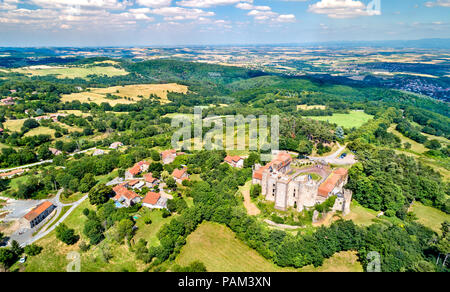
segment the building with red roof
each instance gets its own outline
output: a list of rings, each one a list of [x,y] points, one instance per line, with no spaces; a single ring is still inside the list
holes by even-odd
[[[239,168],[243,168],[244,164],[244,158],[243,158],[239,156],[233,156],[227,155],[224,160],[224,161],[230,165],[230,166]]]
[[[163,163],[164,164],[168,164],[172,163],[175,159],[177,155],[177,154],[176,150],[172,149],[168,150],[166,150],[161,153],[161,159]]]
[[[158,193],[152,192],[148,192],[144,199],[142,201],[142,205],[148,208],[153,209],[162,209],[167,207],[167,198],[166,198],[162,196]]]
[[[121,185],[118,185],[113,188],[113,190],[116,194],[113,198],[113,200],[122,204],[127,207],[131,206],[141,201],[141,197],[134,192],[130,190],[128,190],[125,186]]]
[[[147,187],[152,188],[156,186],[159,182],[159,180],[158,179],[153,177],[152,174],[153,173],[148,173],[144,175],[144,179]]]
[[[30,225],[31,229],[43,221],[44,219],[48,217],[56,207],[55,205],[48,201],[45,201],[34,208],[23,217]]]
[[[175,169],[172,174],[173,177],[177,183],[181,184],[183,180],[189,179],[189,175],[186,168],[182,168],[184,169]]]

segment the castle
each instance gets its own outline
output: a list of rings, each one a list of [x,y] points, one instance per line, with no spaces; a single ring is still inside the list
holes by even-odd
[[[292,158],[289,153],[284,152],[280,152],[275,159],[264,166],[258,165],[254,165],[252,180],[253,184],[260,184],[262,188],[262,194],[267,201],[274,201],[276,209],[284,211],[291,207],[296,208],[299,212],[305,209],[311,208],[318,204],[322,203],[331,196],[337,196],[335,203],[332,209],[334,211],[340,211],[345,215],[350,212],[350,204],[352,196],[352,192],[343,188],[348,180],[348,170],[341,168],[331,171],[322,166],[316,166],[305,169],[291,169]],[[319,173],[322,178],[320,181],[314,181],[309,173]]]

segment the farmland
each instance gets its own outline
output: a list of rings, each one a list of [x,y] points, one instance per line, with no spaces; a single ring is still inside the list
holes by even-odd
[[[145,84],[121,86],[117,86],[105,88],[92,88],[85,92],[75,93],[68,95],[63,95],[62,102],[69,102],[77,100],[83,103],[88,103],[93,102],[99,104],[105,102],[113,106],[117,104],[132,104],[144,98],[149,98],[151,94],[158,96],[163,104],[167,102],[167,93],[169,92],[186,93],[188,90],[187,86],[171,83],[169,84]],[[107,97],[108,93],[119,98],[112,99]]]
[[[129,74],[125,70],[121,69],[111,66],[103,67],[105,66],[78,67],[48,66],[34,66],[30,67],[25,67],[17,69],[13,69],[12,71],[18,73],[24,74],[30,76],[45,76],[54,75],[58,78],[68,78],[72,79],[77,78],[86,78],[90,75],[106,75],[111,77],[116,76],[120,76]]]

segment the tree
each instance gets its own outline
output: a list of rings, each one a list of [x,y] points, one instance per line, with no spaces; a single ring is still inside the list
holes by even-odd
[[[253,184],[255,185],[252,185],[250,190],[250,194],[252,198],[256,198],[261,194],[262,190],[261,185],[257,184]]]
[[[23,124],[23,128],[27,129],[31,129],[36,128],[40,126],[38,122],[36,120],[32,119],[27,119]]]
[[[84,227],[83,232],[90,240],[90,244],[92,245],[96,245],[101,242],[104,238],[103,231],[104,231],[103,227],[99,221],[94,218],[92,218],[87,221],[86,222]]]
[[[425,147],[426,147],[433,150],[437,150],[441,148],[441,145],[439,141],[435,139],[431,140],[430,140],[425,143]]]
[[[0,232],[0,243],[2,243],[3,242],[5,238],[4,233]]]
[[[80,181],[80,185],[78,189],[79,191],[84,193],[89,192],[90,189],[97,183],[95,179],[95,177],[92,173],[88,173],[84,175],[84,176]]]
[[[43,248],[35,244],[33,244],[25,246],[24,251],[28,256],[34,256],[40,254]]]
[[[168,179],[167,177],[166,183],[167,187],[171,189],[175,189],[177,185],[176,186],[176,182],[174,178],[173,177],[169,177]]]
[[[344,131],[342,127],[338,126],[335,131],[335,134],[338,139],[344,139],[345,132]]]
[[[151,153],[151,157],[153,161],[160,161],[160,154],[156,151],[153,150]]]
[[[6,270],[8,268],[15,263],[17,259],[14,253],[8,248],[0,248],[0,262]]]
[[[90,190],[89,195],[88,193],[89,200],[92,205],[100,205],[106,203],[112,195],[113,193],[112,188],[103,184],[99,184]]]
[[[405,142],[403,145],[405,149],[409,150],[409,148],[410,150],[412,146],[409,142]]]
[[[78,241],[79,237],[79,236],[75,234],[75,230],[73,229],[68,228],[65,224],[61,224],[56,227],[56,237],[64,243],[68,245],[72,245],[76,243]]]
[[[16,257],[20,257],[23,254],[24,250],[24,249],[20,247],[19,243],[15,240],[14,239],[11,243],[11,250],[14,254]]]
[[[133,221],[132,221],[129,219],[122,219],[122,220],[118,222],[117,226],[116,235],[116,241],[118,242],[120,242],[124,239],[131,239],[133,235],[134,231],[133,227],[134,225]]]

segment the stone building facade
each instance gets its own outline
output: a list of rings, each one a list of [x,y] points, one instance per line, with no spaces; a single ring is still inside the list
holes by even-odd
[[[322,203],[331,196],[337,196],[333,210],[336,211],[342,211],[344,215],[349,213],[352,194],[350,190],[345,190],[344,187],[348,179],[348,173],[346,169],[340,168],[333,171],[326,177],[319,181],[313,180],[311,176],[302,172],[302,170],[291,169],[292,158],[288,153],[280,152],[274,160],[264,166],[256,165],[253,169],[253,184],[261,184],[262,194],[266,200],[274,202],[276,209],[284,211],[293,206],[299,212],[313,207],[317,204]]]

